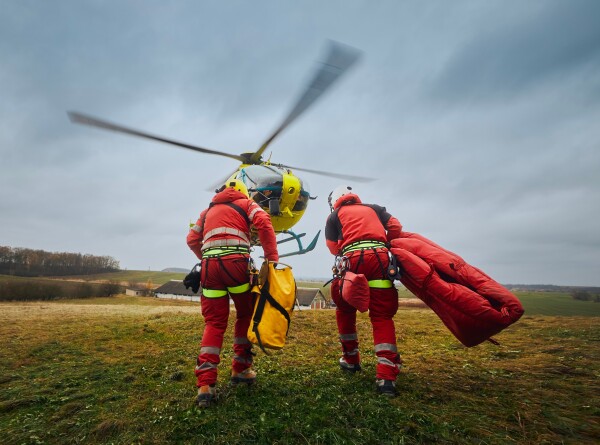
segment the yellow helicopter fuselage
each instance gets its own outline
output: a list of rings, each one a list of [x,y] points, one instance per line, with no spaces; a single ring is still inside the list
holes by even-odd
[[[269,215],[275,232],[280,233],[291,229],[303,216],[310,198],[310,194],[300,178],[294,175],[290,169],[267,163],[257,165],[247,164],[242,164],[235,173],[227,179],[239,179],[245,183],[251,199],[258,203]]]

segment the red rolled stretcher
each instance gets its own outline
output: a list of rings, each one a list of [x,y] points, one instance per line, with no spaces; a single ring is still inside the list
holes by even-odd
[[[466,263],[461,257],[452,252],[448,251],[424,237],[415,233],[403,232],[402,237],[392,241],[390,250],[397,260],[402,272],[400,280],[405,287],[428,305],[461,343],[468,347],[478,345],[517,321],[524,313],[523,307],[517,297],[479,269]]]

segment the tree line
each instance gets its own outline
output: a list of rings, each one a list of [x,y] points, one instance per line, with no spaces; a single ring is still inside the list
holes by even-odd
[[[0,246],[0,274],[22,276],[50,276],[83,275],[120,271],[119,262],[110,256],[97,256],[88,254],[59,252],[48,252],[41,250]]]
[[[571,293],[571,297],[576,300],[585,301],[593,301],[595,302],[600,303],[600,293],[592,294],[591,292],[584,290],[576,290]]]

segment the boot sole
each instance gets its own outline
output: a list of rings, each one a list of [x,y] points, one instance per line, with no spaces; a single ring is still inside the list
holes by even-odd
[[[234,385],[245,384],[249,386],[253,385],[256,381],[256,379],[248,379],[236,377],[232,377],[230,381],[232,385]]]
[[[362,371],[362,368],[347,368],[340,366],[340,369],[344,372],[350,374],[354,374]]]
[[[393,398],[397,396],[397,394],[395,393],[390,392],[378,391],[378,394],[385,397]]]
[[[211,395],[212,396],[198,396],[196,400],[196,406],[199,408],[207,408],[211,406],[215,401],[215,397]]]

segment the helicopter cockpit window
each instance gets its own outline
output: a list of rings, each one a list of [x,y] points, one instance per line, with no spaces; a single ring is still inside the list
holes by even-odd
[[[268,165],[251,165],[240,170],[236,177],[244,182],[248,189],[251,198],[265,209],[269,209],[269,201],[273,199],[280,199],[283,182],[283,175],[286,171],[279,167]]]

